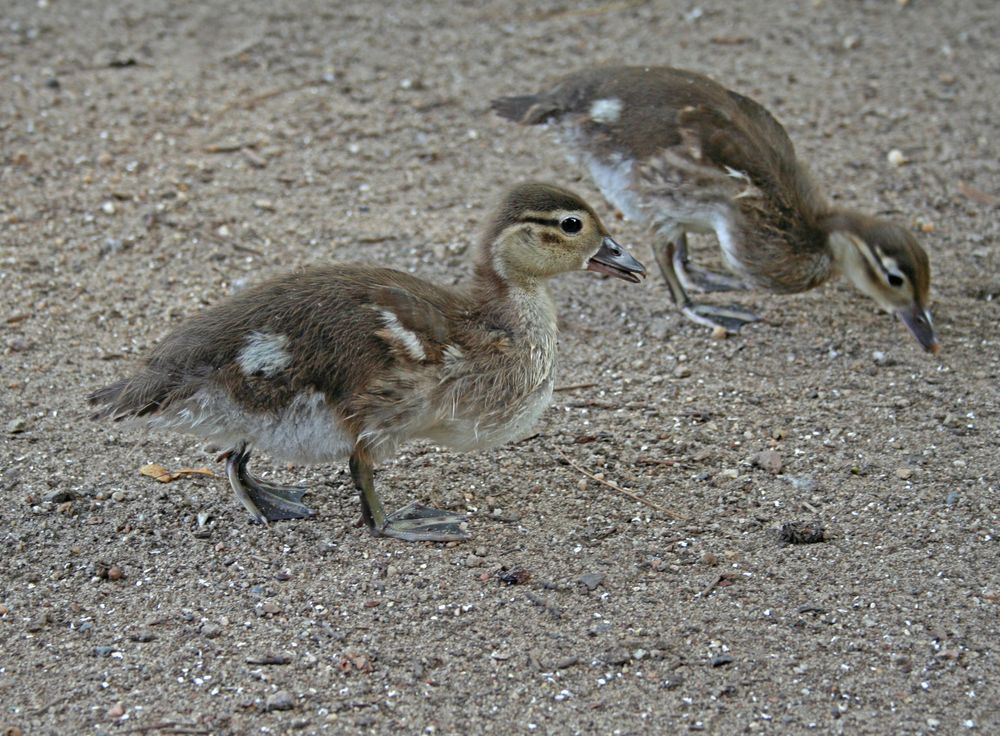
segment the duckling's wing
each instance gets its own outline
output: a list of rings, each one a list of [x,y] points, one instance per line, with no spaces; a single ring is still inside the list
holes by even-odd
[[[763,191],[773,193],[780,190],[781,178],[781,164],[785,151],[784,146],[773,147],[769,138],[758,135],[754,129],[745,127],[726,110],[701,105],[688,107],[678,112],[677,119],[680,135],[689,156],[703,165],[715,166],[719,172],[737,178],[741,176]]]
[[[422,294],[395,284],[373,286],[370,290],[370,297],[373,308],[379,312],[383,325],[374,333],[383,340],[398,360],[422,363],[437,362],[449,341],[451,330],[447,307],[442,303],[444,295],[433,293],[433,286],[421,281]]]

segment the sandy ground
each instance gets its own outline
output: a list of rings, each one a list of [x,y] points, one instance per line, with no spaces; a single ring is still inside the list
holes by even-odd
[[[634,2],[426,4],[12,0],[0,20],[0,383],[0,705],[5,734],[195,734],[384,732],[413,733],[646,733],[650,732],[995,733],[1000,729],[998,670],[998,343],[1000,162],[995,97],[1000,85],[1000,17],[994,0],[956,2]],[[553,285],[562,316],[560,371],[560,391],[533,439],[496,451],[462,455],[415,444],[376,478],[393,508],[415,499],[469,512],[472,541],[416,545],[368,537],[345,468],[271,466],[278,478],[313,484],[317,520],[251,526],[222,479],[192,475],[164,485],[138,474],[145,463],[222,469],[197,441],[90,422],[84,395],[128,371],[172,325],[241,286],[301,264],[346,259],[390,264],[451,283],[468,270],[468,252],[501,189],[515,181],[539,177],[576,188],[594,203],[622,242],[652,265],[645,231],[615,215],[544,130],[519,130],[488,113],[491,97],[530,91],[578,66],[605,62],[664,63],[698,69],[763,102],[781,119],[831,197],[911,226],[931,253],[941,356],[923,355],[902,327],[840,282],[797,297],[737,296],[766,317],[739,337],[719,342],[675,313],[658,275],[639,287],[576,273]],[[827,542],[782,545],[777,529],[791,521],[823,524]],[[586,476],[585,470],[639,496],[656,510]],[[697,240],[699,261],[715,260],[714,243]],[[901,167],[886,161],[893,148],[909,161]]]

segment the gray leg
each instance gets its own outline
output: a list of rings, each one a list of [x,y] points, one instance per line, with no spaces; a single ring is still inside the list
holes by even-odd
[[[413,503],[387,516],[374,486],[373,466],[364,451],[356,451],[350,458],[350,469],[353,480],[361,498],[363,518],[374,535],[391,537],[407,541],[460,541],[469,537],[461,526],[465,519],[464,515],[454,514]]]
[[[301,502],[306,489],[298,486],[283,486],[258,479],[248,471],[247,466],[251,453],[245,443],[225,453],[221,456],[226,459],[226,472],[231,485],[239,500],[256,522],[264,524],[273,521],[313,517],[314,512]]]
[[[687,241],[686,235],[682,233],[675,241],[676,245],[673,255],[673,266],[679,280],[686,290],[701,292],[717,292],[722,291],[745,290],[749,287],[735,275],[714,272],[694,265],[689,260]]]
[[[680,231],[675,231],[666,234],[653,248],[655,258],[665,279],[673,301],[688,319],[702,325],[713,328],[719,327],[733,334],[738,333],[744,324],[761,320],[756,314],[736,306],[718,306],[693,303],[688,296],[676,270],[676,263],[687,258],[678,256],[678,250],[683,246],[686,250],[686,243],[684,233]]]

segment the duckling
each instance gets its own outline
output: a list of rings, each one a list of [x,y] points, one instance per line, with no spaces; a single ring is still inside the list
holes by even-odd
[[[783,126],[760,104],[697,73],[674,68],[616,66],[578,70],[539,94],[500,98],[491,103],[497,114],[524,125],[557,122],[566,143],[587,168],[605,197],[627,218],[649,223],[657,240],[653,250],[674,302],[691,321],[731,333],[760,318],[748,310],[692,302],[687,291],[719,291],[755,287],[782,294],[808,291],[839,273],[885,310],[898,316],[925,350],[935,353],[941,348],[928,310],[930,271],[927,255],[910,232],[893,223],[829,205],[797,156]],[[700,269],[688,262],[687,232],[715,232],[726,264],[736,277]]]
[[[547,285],[549,278],[571,271],[591,270],[636,283],[646,274],[643,266],[615,242],[591,207],[570,191],[539,182],[516,185],[504,196],[483,238],[472,278],[462,287],[442,287],[397,270],[361,264],[337,264],[313,267],[279,276],[242,292],[190,319],[169,335],[153,350],[135,375],[91,393],[89,402],[103,407],[93,416],[137,420],[153,428],[181,430],[225,447],[226,474],[238,499],[257,523],[310,517],[313,513],[302,501],[304,487],[278,485],[251,475],[247,466],[253,447],[296,463],[323,463],[347,458],[366,524],[375,535],[411,541],[444,541],[465,539],[464,516],[413,504],[387,515],[374,485],[373,468],[393,456],[402,442],[419,437],[460,450],[486,449],[525,436],[552,398],[556,353],[557,313]]]

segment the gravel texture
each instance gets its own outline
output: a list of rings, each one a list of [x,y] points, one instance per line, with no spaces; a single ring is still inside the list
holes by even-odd
[[[360,3],[40,0],[7,2],[0,20],[0,635],[0,732],[29,734],[398,733],[1000,733],[998,524],[1000,179],[995,93],[1000,87],[1000,18],[994,0],[802,2]],[[278,480],[309,482],[316,520],[253,527],[222,479],[178,469],[220,469],[211,451],[190,438],[90,422],[84,396],[124,373],[178,321],[249,283],[303,264],[342,259],[386,263],[446,282],[458,280],[499,191],[514,181],[537,178],[568,185],[589,197],[621,242],[653,266],[644,229],[619,220],[545,130],[520,130],[488,113],[491,97],[534,91],[561,72],[604,62],[663,63],[694,68],[760,100],[780,118],[831,197],[911,226],[931,253],[941,356],[924,355],[902,327],[840,281],[794,298],[745,293],[734,298],[766,319],[723,341],[677,316],[656,273],[640,287],[577,273],[553,285],[561,311],[560,386],[534,437],[501,450],[463,455],[416,443],[376,476],[391,508],[415,500],[468,511],[473,538],[467,543],[413,545],[366,535],[346,468],[270,466]],[[699,262],[717,263],[715,244],[703,237],[692,243]],[[178,476],[164,483],[139,471],[156,463]]]

